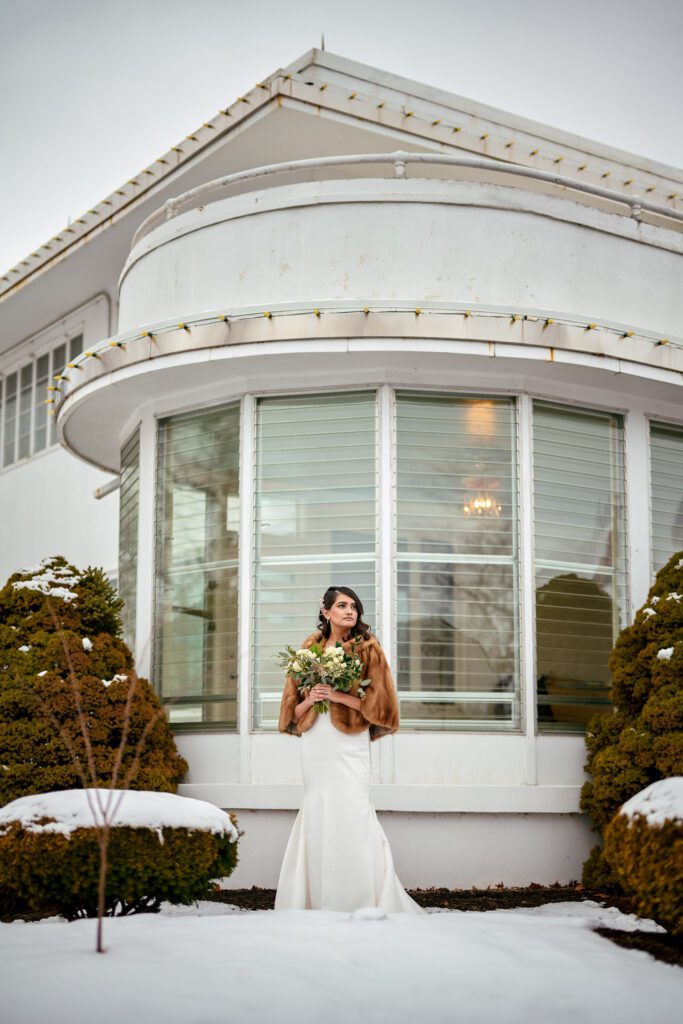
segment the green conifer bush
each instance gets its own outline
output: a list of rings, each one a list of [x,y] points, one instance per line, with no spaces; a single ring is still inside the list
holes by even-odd
[[[97,785],[108,786],[121,737],[133,659],[130,651],[121,638],[120,601],[100,568],[90,568],[80,571],[60,557],[52,557],[30,570],[13,574],[0,592],[0,806],[23,795],[82,787],[82,781],[64,740],[59,736],[47,707],[67,731],[74,750],[85,766],[86,754],[72,682],[75,677],[94,755]],[[132,789],[175,792],[189,766],[179,754],[166,716],[162,712],[154,724],[142,748],[138,769],[129,784]],[[124,777],[134,757],[135,746],[151,717],[159,712],[160,702],[148,681],[139,679],[131,709],[130,727],[119,776]]]
[[[612,679],[613,713],[596,715],[588,723],[586,742],[589,756],[584,768],[592,777],[583,784],[579,806],[591,817],[593,830],[604,838],[605,830],[623,803],[650,784],[661,779],[683,774],[683,552],[677,552],[660,571],[643,606],[637,613],[633,623],[621,631],[609,660]],[[623,893],[622,877],[604,855],[602,843],[593,848],[583,867],[582,882],[587,888]]]
[[[111,829],[108,850],[109,866],[106,880],[104,913],[108,916],[158,910],[162,900],[177,904],[190,904],[204,896],[212,880],[229,876],[237,863],[237,841],[226,834],[178,827],[149,828],[116,827]],[[0,888],[9,907],[14,899],[20,912],[57,913],[71,920],[81,917],[97,917],[100,852],[95,828],[77,828],[68,835],[31,831],[15,823],[0,831]],[[235,815],[230,814],[231,820],[236,827]]]
[[[680,803],[680,794],[683,787],[683,777],[670,777],[653,784],[634,798],[640,810],[627,807],[621,809],[604,829],[604,856],[615,872],[625,891],[632,897],[636,911],[641,917],[653,919],[674,935],[683,937],[683,821],[676,808]],[[664,808],[656,808],[659,802]]]

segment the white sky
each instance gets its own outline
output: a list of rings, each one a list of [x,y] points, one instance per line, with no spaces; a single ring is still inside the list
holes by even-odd
[[[314,0],[239,2],[232,0],[118,0],[114,5],[88,0],[0,0],[0,273],[9,268],[210,117],[258,81],[320,43],[321,31],[329,51],[676,166],[683,167],[683,59],[683,0],[554,0]]]

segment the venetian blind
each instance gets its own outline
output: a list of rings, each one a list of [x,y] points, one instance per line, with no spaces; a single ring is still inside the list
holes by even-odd
[[[594,712],[610,709],[608,658],[624,619],[626,604],[626,577],[623,432],[621,416],[540,402],[533,403],[534,517],[535,528],[537,704],[540,731],[581,731]]]
[[[396,397],[396,500],[397,680],[403,728],[448,729],[465,723],[468,728],[517,726],[519,718],[519,630],[518,626],[516,409],[513,400],[399,392]]]
[[[138,427],[121,450],[119,502],[119,574],[118,585],[119,595],[123,600],[122,618],[124,631],[124,638],[131,650],[135,652],[136,630],[136,610],[138,547],[140,431]]]
[[[377,513],[377,437],[375,392],[288,396],[260,399],[256,407],[254,538],[254,605],[253,722],[256,727],[275,728],[284,679],[274,659],[277,651],[291,644],[298,646],[316,627],[320,597],[330,585],[347,585],[357,592],[364,606],[364,620],[376,630]]]
[[[652,564],[653,576],[669,559],[673,554],[683,549],[683,427],[671,424],[651,422],[650,427]]]

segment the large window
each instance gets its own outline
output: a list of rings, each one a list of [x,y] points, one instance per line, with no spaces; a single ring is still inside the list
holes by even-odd
[[[403,728],[440,729],[466,724],[469,729],[519,725],[519,646],[517,582],[517,489],[515,407],[512,400],[398,392],[396,400],[396,501],[397,679]]]
[[[669,559],[673,554],[683,549],[683,427],[670,424],[651,422],[650,428],[651,485],[652,570],[654,575]]]
[[[156,582],[154,640],[154,679],[163,700],[173,701],[168,713],[172,723],[237,729],[237,638],[238,604],[239,469],[239,403],[214,410],[173,417],[160,422],[158,440]]]
[[[48,385],[57,386],[56,378],[69,371],[69,364],[83,349],[83,334],[78,334],[35,359],[27,362],[5,377],[4,389],[0,386],[0,431],[2,438],[0,468],[6,468],[39,452],[57,443],[54,421],[48,415]]]
[[[536,650],[538,731],[581,731],[590,717],[600,710],[610,711],[608,657],[625,618],[626,601],[624,461],[621,417],[605,413],[582,411],[569,407],[535,401],[533,416],[534,490],[536,591]]]
[[[275,728],[278,716],[283,680],[273,656],[288,644],[298,644],[315,629],[320,598],[329,585],[348,585],[358,592],[364,603],[365,619],[377,632],[376,578],[377,560],[377,483],[376,394],[367,393],[310,395],[261,399],[256,408],[254,563],[253,723],[256,728]]]
[[[391,656],[404,731],[517,731],[522,727],[520,611],[524,597],[535,602],[535,635],[525,639],[535,656],[538,730],[581,733],[594,712],[611,712],[608,658],[626,614],[626,578],[623,426],[621,416],[542,401],[532,402],[531,478],[520,478],[517,400],[506,396],[468,395],[404,388],[389,398],[393,416],[380,416],[376,390],[305,393],[260,398],[245,404],[254,417],[244,436],[254,438],[241,455],[251,486],[243,507],[250,507],[249,549],[241,552],[247,572],[249,650],[240,654],[251,729],[275,730],[284,680],[275,655],[288,644],[298,644],[317,627],[319,599],[329,585],[347,585],[358,591],[365,605],[365,618]],[[155,603],[153,676],[173,723],[181,727],[237,729],[238,540],[240,529],[240,405],[236,403],[167,418],[159,422],[157,453]],[[652,424],[653,519],[663,527],[662,553],[678,529],[683,491],[671,487],[683,452],[683,429]],[[128,596],[128,637],[133,627],[139,441],[134,434],[123,451],[121,507],[121,588]],[[520,502],[534,508],[530,551],[520,549]],[[389,601],[395,636],[382,636],[379,618],[381,600]],[[521,594],[522,557],[534,573],[535,592]],[[387,593],[379,589],[380,569]]]
[[[124,601],[122,616],[125,641],[131,649],[135,651],[138,548],[139,489],[139,467],[140,433],[138,428],[123,447],[121,454],[120,479],[119,532],[119,595]]]

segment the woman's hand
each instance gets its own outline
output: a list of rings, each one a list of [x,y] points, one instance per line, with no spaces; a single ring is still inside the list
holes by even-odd
[[[319,683],[312,686],[309,696],[315,702],[326,700],[334,702],[337,702],[337,696],[338,692],[328,684]]]

